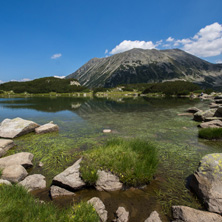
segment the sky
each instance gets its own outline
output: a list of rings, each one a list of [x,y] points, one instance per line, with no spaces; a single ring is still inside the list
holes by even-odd
[[[222,0],[139,0],[135,1],[129,0],[37,0],[0,0],[0,83],[14,80],[22,81],[49,76],[67,76],[79,68],[92,58],[96,57],[100,58],[122,52],[134,48],[155,49],[166,49],[179,48],[208,61],[214,63],[222,63]]]

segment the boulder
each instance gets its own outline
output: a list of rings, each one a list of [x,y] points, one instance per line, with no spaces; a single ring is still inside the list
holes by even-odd
[[[222,99],[216,99],[215,102],[217,104],[222,104]]]
[[[150,215],[144,222],[162,222],[160,218],[158,213],[156,212],[158,211],[153,211]]]
[[[108,213],[105,209],[105,205],[103,203],[99,198],[95,197],[91,199],[86,203],[92,204],[94,208],[99,216],[102,222],[106,222],[107,221]]]
[[[119,180],[119,178],[111,173],[109,172],[107,172],[99,170],[97,172],[98,176],[98,180],[96,182],[96,189],[100,191],[114,191],[122,189],[123,185]]]
[[[68,190],[77,190],[85,186],[85,182],[81,179],[79,170],[80,168],[80,163],[82,159],[77,160],[72,166],[68,167],[66,170],[54,177],[52,183],[53,185],[57,185]]]
[[[190,182],[190,186],[191,188],[201,200],[209,211],[218,213],[222,213],[222,153],[215,153],[213,154],[209,154],[203,157],[200,162],[199,166],[197,170],[194,174]]]
[[[56,186],[52,185],[50,188],[50,194],[52,198],[55,198],[61,196],[73,196],[76,194],[73,192],[71,192],[63,188]]]
[[[130,212],[126,211],[124,207],[119,207],[116,212],[116,220],[115,218],[114,222],[128,222],[129,218],[129,213]]]
[[[216,111],[214,116],[218,117],[222,117],[222,106],[221,106],[219,107],[218,107]]]
[[[6,157],[0,158],[0,168],[4,168],[8,166],[15,165],[21,165],[26,168],[28,168],[33,166],[32,162],[33,156],[33,154],[26,152],[22,152],[20,153],[14,154]]]
[[[210,110],[203,111],[199,111],[194,114],[194,118],[192,118],[196,121],[201,122],[205,120],[205,118],[209,117],[213,117],[216,111],[216,109],[208,109]]]
[[[191,113],[195,113],[199,111],[201,111],[201,110],[195,107],[190,107],[192,108],[188,108],[186,111],[186,112]]]
[[[173,216],[174,220],[171,222],[222,222],[222,218],[221,216],[217,214],[199,210],[193,209],[189,207],[183,206],[173,206],[172,209]]]
[[[20,182],[19,181],[19,185],[21,185],[25,187],[28,191],[39,190],[37,189],[42,189],[46,188],[46,185],[45,176],[44,176],[40,174],[34,174],[29,176],[28,176],[23,180]]]
[[[6,152],[10,149],[16,145],[14,144],[13,140],[7,139],[0,139],[0,157],[1,157],[6,154]]]
[[[38,134],[42,134],[47,133],[58,131],[59,129],[58,125],[54,124],[52,123],[54,122],[49,122],[51,123],[48,123],[39,127],[35,128],[35,132]]]
[[[212,121],[201,123],[199,126],[202,128],[221,128],[222,126],[222,121],[218,120],[212,120]]]
[[[215,99],[213,100],[222,99],[222,95],[219,95],[213,98]]]
[[[0,184],[11,185],[12,185],[10,181],[2,179],[0,179]]]
[[[7,138],[12,138],[10,139],[17,137],[34,131],[39,125],[36,123],[32,121],[21,119],[23,118],[17,118],[13,119],[6,119],[3,121],[2,122],[0,126],[0,137]]]
[[[204,121],[206,122],[214,120],[221,120],[222,122],[222,117],[206,117]]]
[[[1,178],[5,180],[9,180],[8,181],[16,183],[24,179],[28,174],[24,167],[20,165],[13,165],[6,167],[2,172],[2,176]]]

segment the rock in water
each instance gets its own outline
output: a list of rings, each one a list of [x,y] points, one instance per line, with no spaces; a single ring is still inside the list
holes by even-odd
[[[13,140],[5,139],[0,139],[0,157],[1,157],[6,154],[6,152],[10,149],[16,145],[14,144]]]
[[[23,180],[20,182],[18,183],[23,186],[29,191],[37,190],[38,189],[42,189],[46,188],[46,185],[45,176],[44,176],[40,174],[35,174],[28,176]]]
[[[156,212],[158,211],[153,211],[150,215],[144,222],[162,222],[160,218],[158,213]]]
[[[111,173],[109,172],[107,172],[99,170],[97,172],[98,176],[98,180],[96,182],[96,189],[100,191],[114,191],[122,189],[123,185],[119,180],[119,178]]]
[[[209,117],[213,117],[215,115],[216,109],[208,109],[210,110],[203,111],[199,111],[194,114],[194,118],[193,118],[194,120],[199,122],[204,121],[205,121],[205,118]]]
[[[58,125],[52,123],[48,123],[48,124],[43,125],[35,129],[35,132],[38,134],[42,134],[46,133],[55,132],[59,130],[59,129]]]
[[[91,199],[86,203],[92,204],[97,213],[102,221],[102,222],[106,222],[107,221],[107,217],[108,213],[105,209],[105,205],[103,203],[99,198],[95,197]]]
[[[55,198],[61,196],[73,196],[76,194],[73,192],[71,192],[63,188],[56,186],[52,185],[50,188],[50,193],[52,198]]]
[[[127,211],[126,210],[124,207],[119,207],[116,212],[116,220],[115,218],[114,222],[128,222],[129,218],[129,212]]]
[[[0,137],[7,138],[13,138],[29,133],[34,131],[39,125],[36,123],[32,121],[21,119],[23,118],[16,118],[14,119],[6,119],[3,121],[2,122],[0,126]]]
[[[218,120],[212,120],[212,121],[201,123],[199,126],[202,128],[222,128],[222,121]]]
[[[80,167],[80,163],[82,159],[77,160],[72,166],[68,167],[66,170],[54,177],[52,183],[66,189],[70,190],[77,190],[81,188],[86,185],[85,184],[84,182],[80,177],[80,173],[79,171]]]
[[[5,168],[4,169],[2,172],[2,179],[7,180],[11,182],[14,182],[15,183],[20,181],[24,179],[28,174],[24,167],[20,165],[11,165],[13,166],[9,166]]]
[[[33,156],[34,158],[33,154],[26,152],[22,152],[20,153],[15,154],[2,158],[0,158],[0,168],[4,168],[8,166],[15,165],[21,165],[26,168],[32,167],[33,166],[32,162]]]
[[[173,222],[222,222],[222,218],[221,216],[217,214],[199,210],[193,209],[189,207],[181,206],[174,206],[172,207],[173,217],[174,218]]]
[[[209,211],[218,213],[222,214],[222,153],[217,153],[213,154],[209,154],[203,157],[197,170],[194,174],[191,180],[190,185],[191,187],[200,199],[202,200]]]

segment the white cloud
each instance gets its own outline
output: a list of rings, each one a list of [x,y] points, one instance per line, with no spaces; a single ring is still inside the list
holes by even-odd
[[[58,78],[63,79],[67,76],[54,76],[54,78]]]
[[[222,60],[217,60],[216,63],[217,63],[220,64],[218,63],[222,64]]]
[[[106,55],[108,53],[108,49],[106,49],[105,52]]]
[[[63,55],[60,53],[56,54],[55,54],[51,56],[51,59],[56,59],[61,57]]]
[[[18,81],[22,82],[31,81],[31,79],[27,78],[25,78]]]
[[[158,40],[160,41],[157,41],[155,45],[156,47],[162,44],[163,40]]]
[[[123,41],[113,49],[111,50],[110,54],[114,54],[119,53],[130,50],[130,49],[137,48],[147,49],[151,49],[155,48],[155,46],[152,41],[146,41],[148,42],[143,41],[139,41],[137,40],[133,41],[129,40],[125,40]]]
[[[165,41],[170,42],[174,41],[174,38],[170,37]]]
[[[4,83],[1,79],[0,81],[0,84]]]

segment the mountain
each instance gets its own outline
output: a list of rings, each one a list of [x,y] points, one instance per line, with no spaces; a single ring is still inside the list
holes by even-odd
[[[104,58],[93,58],[73,73],[67,76],[66,78],[75,78],[83,85],[91,88],[98,87],[114,87],[121,84],[142,83],[147,83],[160,82],[168,80],[175,80],[182,79],[202,84],[208,86],[221,87],[222,83],[222,64],[213,64],[199,58],[183,51],[179,49],[159,50],[154,49],[150,50],[138,49],[137,48],[108,57]]]

